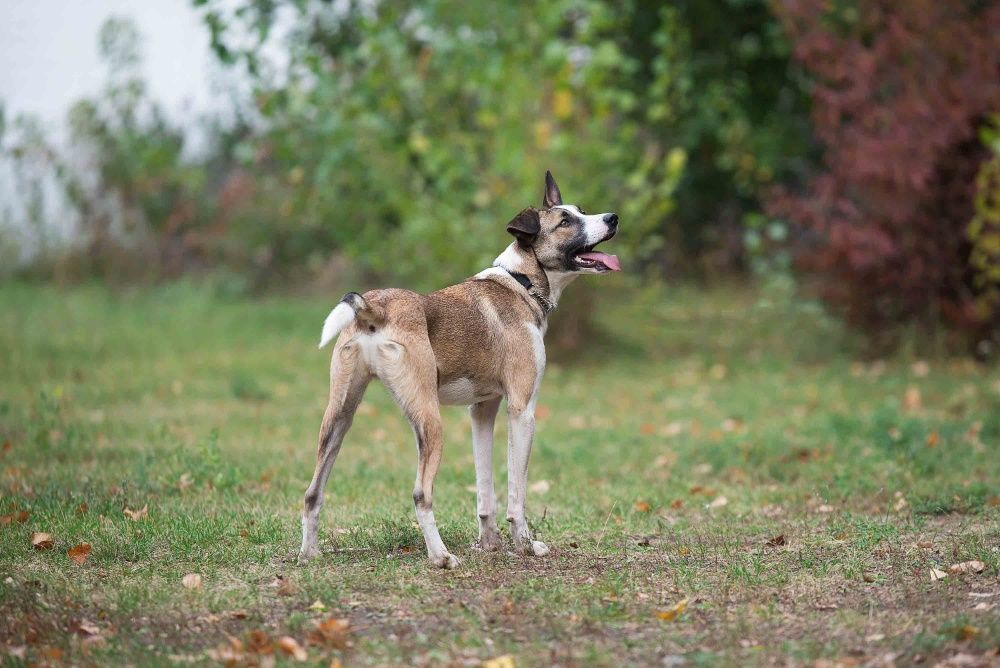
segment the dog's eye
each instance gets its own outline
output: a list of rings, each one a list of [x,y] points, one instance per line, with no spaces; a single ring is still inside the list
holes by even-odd
[[[556,227],[558,228],[570,225],[572,221],[572,219],[568,216],[564,216]]]

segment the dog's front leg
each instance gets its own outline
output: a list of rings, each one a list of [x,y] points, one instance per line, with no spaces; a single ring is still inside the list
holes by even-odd
[[[527,473],[534,432],[535,420],[534,412],[535,402],[531,401],[522,409],[508,399],[508,498],[507,517],[515,545],[518,550],[528,555],[543,556],[549,553],[549,549],[543,542],[533,540],[525,516],[525,500],[527,488]]]
[[[499,549],[501,542],[496,520],[496,499],[493,482],[492,465],[495,420],[501,399],[497,397],[472,405],[470,409],[477,492],[477,510],[479,522],[479,535],[476,545],[480,550],[491,551]]]

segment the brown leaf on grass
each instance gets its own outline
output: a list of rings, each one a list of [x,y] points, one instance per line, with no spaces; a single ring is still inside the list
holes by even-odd
[[[529,486],[529,490],[534,494],[544,494],[548,492],[551,487],[551,483],[547,480],[539,480]]]
[[[297,593],[298,589],[294,582],[286,578],[282,578],[277,588],[277,595],[282,596],[292,596]]]
[[[310,633],[309,638],[310,643],[334,649],[344,650],[348,645],[351,631],[349,619],[330,617],[318,623],[315,629]]]
[[[87,543],[79,543],[68,550],[67,555],[71,560],[80,565],[84,564],[87,560],[91,551],[91,545]]]
[[[125,516],[134,521],[140,521],[148,516],[148,504],[145,504],[141,509],[137,510],[132,510],[126,507],[123,512],[124,512]]]
[[[202,575],[195,573],[189,573],[182,577],[182,584],[185,588],[194,590],[202,588]]]
[[[481,668],[515,668],[515,662],[512,655],[503,655],[492,659],[488,659],[482,662]]]
[[[903,399],[903,406],[905,410],[911,412],[920,410],[922,406],[922,396],[920,390],[914,386],[910,386],[905,391]]]
[[[706,507],[710,509],[719,508],[728,505],[728,499],[724,496],[719,496],[708,503]]]
[[[262,654],[271,654],[273,651],[273,644],[268,634],[264,630],[257,629],[249,633],[247,637],[247,645],[249,650],[255,653]]]
[[[634,505],[634,510],[637,512],[646,513],[650,512],[651,508],[650,504],[648,502],[641,500],[637,500]]]
[[[972,639],[979,634],[979,628],[967,624],[956,629],[955,634],[956,639],[963,641]]]
[[[63,657],[63,650],[59,648],[55,647],[43,646],[38,649],[39,654],[53,663],[57,663],[61,661]]]
[[[10,514],[2,516],[0,516],[0,526],[16,523],[23,524],[31,517],[27,511],[20,510]]]
[[[295,639],[290,636],[282,636],[278,641],[278,647],[286,654],[293,657],[297,661],[305,661],[308,659],[308,655],[306,651]]]
[[[930,568],[930,578],[932,582],[934,582],[946,578],[948,574],[941,570],[934,568]]]
[[[5,440],[0,450],[3,454],[7,454],[12,450],[13,446],[9,440]]]
[[[680,499],[676,499],[671,502],[670,507],[675,510],[681,508],[683,505],[683,501]]]
[[[784,534],[780,534],[766,541],[767,546],[782,546],[786,544],[786,540]]]
[[[684,598],[679,601],[671,608],[657,612],[657,617],[662,620],[667,621],[673,621],[679,617],[685,610],[688,603],[688,598]]]
[[[940,441],[940,434],[936,431],[932,431],[926,438],[926,444],[928,448],[936,448]]]
[[[646,436],[652,435],[656,433],[656,426],[651,423],[642,423],[639,428],[639,434]]]
[[[979,573],[983,572],[986,566],[984,562],[977,560],[972,560],[951,565],[948,570],[953,574],[963,574],[972,572]]]
[[[547,419],[551,414],[551,410],[549,406],[542,404],[536,406],[535,412],[535,416],[536,420],[541,421]]]
[[[88,504],[82,501],[77,507],[75,511],[77,515],[82,515],[86,514],[89,508]]]
[[[50,549],[54,546],[54,542],[50,534],[42,532],[35,532],[32,534],[31,543],[33,548],[37,550],[46,550]]]
[[[97,625],[84,619],[83,619],[78,622],[72,622],[69,629],[73,632],[83,636],[96,636],[100,634],[101,630]]]

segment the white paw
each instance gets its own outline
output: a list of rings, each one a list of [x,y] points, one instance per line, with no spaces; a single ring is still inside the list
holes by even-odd
[[[550,551],[546,544],[540,541],[531,541],[530,548],[532,554],[539,557],[548,555]]]
[[[433,565],[439,568],[446,569],[455,569],[460,565],[460,561],[453,555],[449,553],[445,553],[444,555],[437,557],[432,557],[430,560]]]

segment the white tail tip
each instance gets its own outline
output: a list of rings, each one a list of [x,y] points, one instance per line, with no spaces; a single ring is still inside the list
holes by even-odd
[[[320,342],[318,347],[321,349],[334,339],[340,331],[355,319],[355,313],[352,307],[346,302],[341,302],[332,310],[325,320],[322,331]]]

